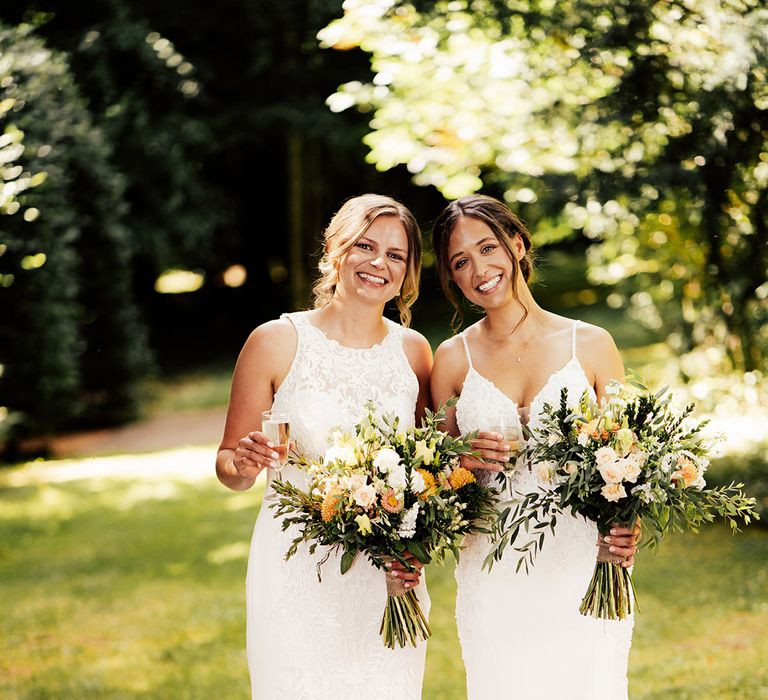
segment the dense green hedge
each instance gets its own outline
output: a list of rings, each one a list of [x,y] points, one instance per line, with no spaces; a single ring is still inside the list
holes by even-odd
[[[49,432],[79,422],[104,424],[132,417],[136,409],[136,382],[150,366],[146,334],[132,299],[130,259],[133,251],[123,222],[126,212],[122,181],[110,163],[110,148],[91,119],[71,75],[65,55],[48,50],[26,25],[16,28],[0,28],[0,101],[13,106],[0,117],[0,129],[23,131],[23,150],[11,167],[24,171],[19,175],[46,173],[44,182],[19,193],[0,215],[1,256],[0,319],[0,403],[4,419],[0,424],[0,435],[18,437],[33,432]]]

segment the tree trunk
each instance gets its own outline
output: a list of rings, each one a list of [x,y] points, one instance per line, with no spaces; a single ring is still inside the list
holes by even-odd
[[[287,137],[288,189],[289,278],[292,309],[304,308],[307,304],[307,279],[305,258],[304,231],[304,187],[303,164],[304,136],[298,131],[292,128]]]

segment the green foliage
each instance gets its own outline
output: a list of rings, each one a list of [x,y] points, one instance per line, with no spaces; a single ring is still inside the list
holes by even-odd
[[[13,128],[24,132],[23,149],[18,158],[19,179],[28,178],[32,186],[15,195],[16,201],[0,215],[3,239],[0,273],[4,282],[0,295],[5,310],[0,323],[0,346],[4,411],[3,432],[13,436],[35,431],[50,431],[71,424],[75,418],[100,423],[119,421],[135,415],[137,380],[145,373],[149,360],[146,335],[133,302],[130,263],[132,249],[123,222],[125,214],[121,179],[110,166],[110,149],[91,119],[74,83],[65,57],[46,48],[27,25],[16,29],[0,28],[0,52],[4,60],[2,98],[13,103]]]
[[[383,170],[405,163],[418,184],[436,186],[450,199],[486,187],[495,189],[534,222],[538,242],[546,243],[579,231],[595,243],[589,253],[593,281],[617,287],[609,302],[627,306],[645,325],[668,334],[677,352],[706,351],[707,364],[743,371],[765,370],[768,356],[768,133],[765,117],[768,106],[768,36],[765,31],[765,12],[758,1],[710,0],[680,3],[631,1],[609,6],[580,0],[552,3],[472,0],[383,4],[373,0],[349,6],[343,19],[333,23],[320,34],[328,47],[359,46],[371,54],[374,83],[347,82],[330,100],[331,108],[339,111],[354,105],[376,112],[367,138],[370,160]],[[684,358],[683,369],[689,376],[701,374],[696,357]]]
[[[759,526],[768,527],[768,445],[763,444],[751,452],[746,454],[724,456],[713,461],[707,473],[708,482],[716,486],[726,486],[730,483],[735,482],[743,483],[745,492],[756,499],[758,512],[760,516]]]

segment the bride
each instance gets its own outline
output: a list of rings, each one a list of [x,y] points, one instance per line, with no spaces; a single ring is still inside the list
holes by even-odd
[[[320,264],[321,276],[314,289],[315,309],[287,315],[258,327],[247,340],[236,365],[226,424],[216,463],[218,479],[231,490],[247,490],[265,467],[274,467],[277,454],[260,429],[261,412],[271,408],[289,414],[291,435],[299,450],[314,457],[324,454],[328,432],[337,425],[350,430],[363,414],[365,402],[372,399],[380,411],[397,413],[403,426],[411,426],[429,402],[428,379],[433,355],[425,338],[406,327],[418,290],[421,255],[420,231],[412,215],[404,206],[387,197],[370,194],[347,200],[325,230],[325,254]],[[387,595],[384,575],[360,557],[342,577],[337,556],[324,563],[322,584],[317,580],[316,565],[325,553],[308,554],[306,546],[287,562],[283,558],[296,532],[284,532],[270,510],[262,507],[253,532],[246,584],[247,610],[247,651],[253,699],[273,700],[326,698],[416,700],[421,696],[426,644],[397,650],[386,649],[378,633]],[[415,586],[423,610],[428,613],[429,599],[418,573],[395,565],[388,575],[401,578],[407,587]],[[382,317],[385,303],[396,298],[403,327]],[[306,475],[288,464],[281,477],[303,485]]]
[[[556,406],[563,386],[575,402],[585,390],[601,397],[609,380],[625,376],[621,360],[611,336],[601,328],[547,312],[536,303],[527,285],[532,272],[531,241],[528,230],[503,203],[487,196],[473,195],[452,203],[441,213],[434,226],[434,246],[443,289],[455,305],[451,281],[471,303],[483,308],[486,316],[460,334],[444,342],[436,352],[431,384],[434,403],[439,404],[454,395],[461,395],[445,426],[455,434],[480,430],[475,446],[485,460],[509,461],[511,446],[498,431],[503,420],[519,428],[521,416],[529,416],[531,428],[538,426],[538,413],[546,401]],[[580,517],[560,516],[554,535],[547,540],[530,573],[515,573],[517,558],[511,548],[490,573],[480,569],[490,546],[485,536],[470,537],[457,569],[457,622],[467,674],[469,700],[619,700],[627,698],[627,664],[633,621],[602,621],[580,615],[578,609],[595,565],[598,537],[596,526]],[[626,557],[623,567],[632,565],[637,534],[630,529],[614,528],[605,539],[613,553]],[[534,470],[522,467],[512,476],[511,489],[524,494],[542,486]],[[486,470],[484,480],[493,480],[493,463],[472,460],[466,465]]]

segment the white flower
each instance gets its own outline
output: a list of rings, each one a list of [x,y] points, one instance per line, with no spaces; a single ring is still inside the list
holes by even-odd
[[[419,503],[415,502],[404,514],[400,525],[398,529],[398,535],[402,538],[407,539],[412,538],[416,531],[416,525],[419,509]]]
[[[336,476],[326,476],[319,482],[319,486],[322,488],[323,496],[327,496],[330,492],[338,489],[339,485],[339,478]]]
[[[623,461],[624,462],[625,480],[634,483],[636,482],[642,472],[642,468],[647,459],[647,453],[640,451],[636,452],[633,452],[626,456]]]
[[[669,473],[672,469],[673,464],[677,459],[677,455],[673,453],[667,453],[663,458],[661,462],[661,468],[663,472]]]
[[[416,494],[420,493],[426,489],[426,484],[422,475],[417,471],[413,471],[411,477],[411,491]]]
[[[338,484],[341,488],[350,492],[355,491],[367,484],[367,477],[363,474],[350,474],[338,478]]]
[[[366,509],[370,508],[375,503],[377,495],[376,489],[371,485],[363,485],[352,493],[352,497],[356,504]]]
[[[399,464],[389,470],[387,478],[387,482],[392,489],[401,490],[405,489],[407,482],[406,468],[403,464]]]
[[[577,461],[569,460],[564,464],[564,470],[567,474],[571,475],[575,474],[578,470],[580,465]]]
[[[602,465],[598,465],[598,469],[606,484],[618,484],[627,477],[622,458],[618,458],[613,461]]]
[[[638,496],[643,503],[648,504],[659,501],[658,495],[649,483],[645,483],[637,486],[631,489],[631,493]]]
[[[623,485],[616,483],[609,483],[601,489],[601,493],[609,502],[614,502],[626,497],[627,495]]]
[[[557,445],[560,441],[560,436],[556,433],[553,432],[548,435],[547,440],[547,446],[553,446]]]
[[[580,446],[585,447],[586,447],[589,441],[589,437],[587,433],[582,432],[581,431],[577,437],[577,441]]]
[[[386,473],[400,464],[400,456],[394,449],[384,447],[379,450],[373,460],[373,465],[380,471]]]
[[[327,449],[324,455],[324,462],[327,464],[334,462],[340,462],[347,466],[355,466],[358,462],[353,445],[342,445],[334,444]]]
[[[600,447],[595,453],[596,464],[600,467],[601,466],[616,461],[618,457],[618,455],[614,449],[610,447]]]

